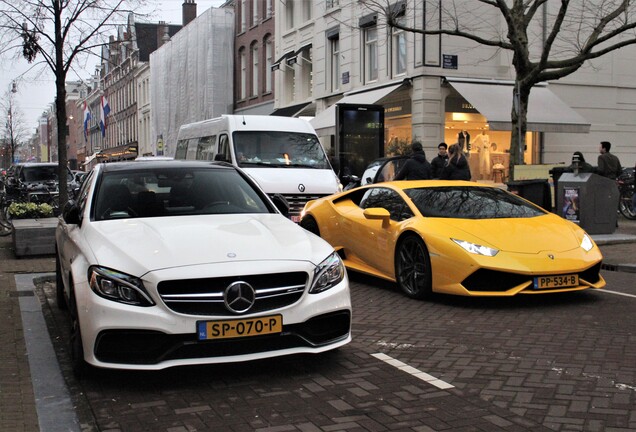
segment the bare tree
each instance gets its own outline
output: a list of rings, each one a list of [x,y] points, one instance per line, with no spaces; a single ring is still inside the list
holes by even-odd
[[[2,139],[5,147],[12,163],[15,159],[15,154],[19,147],[23,145],[27,137],[27,130],[25,126],[24,117],[23,113],[16,102],[15,92],[13,90],[7,91],[0,103],[0,119],[4,120],[4,127],[2,130]]]
[[[107,35],[117,23],[125,22],[125,17],[134,7],[146,3],[144,0],[0,0],[0,52],[19,54],[31,63],[38,59],[54,74],[56,89],[55,108],[58,133],[58,155],[59,165],[58,178],[63,179],[67,178],[66,117],[66,89],[65,84],[67,76],[77,62],[91,54],[93,50],[107,42]],[[68,199],[68,189],[66,181],[60,181],[60,203],[65,203]]]
[[[636,44],[635,19],[636,1],[632,0],[443,0],[419,0],[407,1],[409,14],[416,14],[426,10],[426,16],[437,18],[435,24],[426,22],[420,27],[402,19],[405,9],[395,6],[403,4],[394,0],[360,0],[365,7],[385,17],[387,25],[417,34],[454,36],[470,40],[482,45],[512,52],[512,65],[515,71],[515,87],[511,114],[512,130],[510,168],[512,174],[515,164],[523,164],[523,151],[527,126],[527,110],[531,89],[538,83],[562,78],[575,72],[587,62],[629,45]],[[503,19],[503,32],[499,30],[491,18],[499,16]]]

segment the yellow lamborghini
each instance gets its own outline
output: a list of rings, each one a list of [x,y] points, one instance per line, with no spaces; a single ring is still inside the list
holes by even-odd
[[[396,282],[401,290],[410,298],[424,298],[432,292],[472,296],[505,296],[573,291],[602,287],[606,284],[600,273],[602,254],[590,236],[577,225],[545,210],[518,196],[496,187],[472,182],[430,180],[426,181],[398,181],[373,184],[308,202],[303,211],[301,226],[328,241],[339,253],[348,269]]]

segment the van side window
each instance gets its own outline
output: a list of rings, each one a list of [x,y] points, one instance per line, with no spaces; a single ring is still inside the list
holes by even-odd
[[[214,159],[216,160],[231,162],[231,158],[229,148],[228,135],[222,134],[219,138],[217,154]]]
[[[214,160],[215,150],[216,136],[208,136],[204,137],[201,137],[198,142],[196,158],[198,160],[202,160],[209,161]]]
[[[198,138],[192,138],[188,140],[188,147],[185,159],[188,160],[196,160],[197,151],[198,147]]]
[[[186,159],[187,150],[188,146],[188,141],[186,140],[181,140],[177,142],[177,145],[175,153],[175,159],[180,160]]]

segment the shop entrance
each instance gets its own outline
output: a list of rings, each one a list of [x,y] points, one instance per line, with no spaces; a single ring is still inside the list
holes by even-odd
[[[481,114],[467,101],[458,94],[451,94],[446,98],[445,107],[444,141],[449,145],[456,143],[463,139],[469,143],[470,150],[467,154],[473,180],[492,180],[496,182],[506,182],[509,178],[509,170],[511,131],[491,131],[487,118]],[[536,163],[534,149],[538,147],[538,132],[526,132],[526,147],[524,151],[524,163],[529,164]]]

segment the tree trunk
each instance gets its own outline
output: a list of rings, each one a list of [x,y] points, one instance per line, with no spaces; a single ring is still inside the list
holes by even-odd
[[[58,147],[58,165],[59,193],[58,200],[60,209],[62,209],[68,200],[67,165],[67,149],[66,145],[67,137],[66,92],[65,84],[66,78],[66,71],[64,63],[64,40],[62,34],[62,23],[61,10],[55,12],[55,51],[56,99],[55,103],[56,107]],[[54,7],[62,7],[56,1]]]
[[[510,154],[509,165],[510,178],[514,180],[514,166],[524,164],[524,152],[526,145],[527,117],[527,111],[530,91],[531,87],[523,84],[517,79],[515,83],[515,88],[513,92],[513,100],[511,116],[512,127],[511,132]]]

